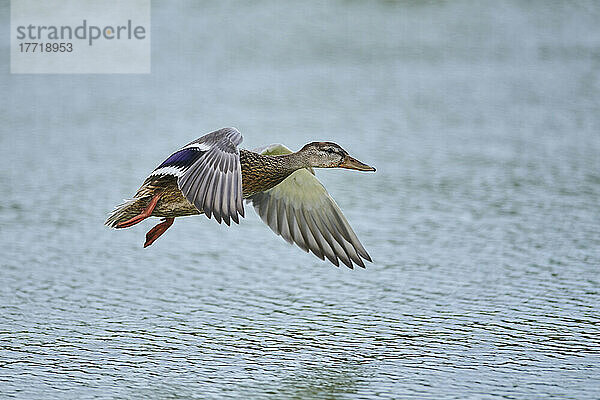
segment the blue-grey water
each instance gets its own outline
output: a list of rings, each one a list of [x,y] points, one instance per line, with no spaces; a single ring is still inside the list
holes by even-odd
[[[152,73],[148,75],[9,75],[8,38],[3,33],[0,54],[0,398],[37,399],[87,398],[428,399],[556,398],[596,399],[600,397],[600,11],[596,2],[364,1],[276,2],[154,2],[152,10]],[[200,216],[181,219],[151,247],[143,249],[144,234],[156,220],[117,232],[102,225],[112,207],[135,192],[147,174],[174,150],[208,131],[234,125],[244,134],[247,149],[279,141],[295,149],[312,140],[334,140],[360,160],[378,167],[375,174],[323,169],[316,172],[345,213],[375,262],[362,271],[337,268],[276,238],[249,207],[241,225],[227,228]],[[2,25],[9,26],[8,2],[0,6]]]

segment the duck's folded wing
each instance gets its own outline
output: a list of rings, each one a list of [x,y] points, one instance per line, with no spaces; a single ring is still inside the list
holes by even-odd
[[[220,223],[223,219],[229,226],[230,218],[239,223],[238,214],[244,217],[241,170],[238,145],[242,142],[243,138],[240,132],[234,128],[225,128],[207,134],[185,146],[173,154],[152,172],[150,176],[165,175],[173,175],[177,177],[178,186],[188,201],[209,218],[213,217]]]
[[[278,185],[267,191],[256,194],[249,198],[257,212],[265,223],[277,234],[281,236],[290,243],[294,243],[304,250],[313,252],[316,256],[322,259],[326,257],[338,267],[340,259],[348,267],[353,268],[353,262],[364,268],[363,259],[371,262],[371,258],[362,245],[338,206],[318,179],[306,169],[296,171]],[[290,151],[284,146],[278,145],[274,148],[262,148],[264,154],[286,154],[284,150]]]

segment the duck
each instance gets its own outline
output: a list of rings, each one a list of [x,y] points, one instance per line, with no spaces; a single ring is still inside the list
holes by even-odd
[[[295,152],[281,144],[273,144],[252,150],[238,148],[244,138],[237,128],[229,127],[211,132],[189,143],[173,153],[150,173],[133,197],[116,206],[105,221],[106,226],[117,229],[129,228],[150,217],[159,217],[162,221],[147,232],[144,249],[152,244],[172,226],[175,218],[202,214],[228,226],[233,222],[239,225],[240,217],[245,217],[244,202],[252,204],[256,212],[274,233],[305,251],[339,266],[339,261],[350,268],[356,265],[365,268],[364,260],[373,262],[339,207],[315,175],[314,168],[341,168],[360,171],[375,171],[376,169],[352,157],[338,144],[331,142],[310,142]]]

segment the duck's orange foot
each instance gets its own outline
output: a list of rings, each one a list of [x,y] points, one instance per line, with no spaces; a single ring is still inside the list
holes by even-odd
[[[158,224],[149,231],[146,235],[146,241],[144,244],[144,248],[148,247],[166,231],[174,222],[174,218],[164,218],[162,222]]]
[[[152,213],[158,201],[162,195],[162,192],[153,197],[147,206],[142,213],[126,221],[118,223],[115,228],[125,228],[130,227],[134,225],[151,216]]]

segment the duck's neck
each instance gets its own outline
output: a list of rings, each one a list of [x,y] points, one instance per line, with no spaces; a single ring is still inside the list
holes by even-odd
[[[299,169],[311,167],[308,161],[304,156],[304,154],[299,151],[292,153],[283,155],[275,156],[266,156],[268,157],[272,157],[275,161],[280,163],[282,170],[289,171],[288,175]]]
[[[309,167],[307,161],[303,156],[303,154],[298,152],[284,155],[273,156],[267,155],[263,155],[241,149],[240,152],[240,158],[242,170],[242,186],[244,197],[248,197],[255,193],[267,190],[282,182],[286,178],[295,171],[299,169]]]

